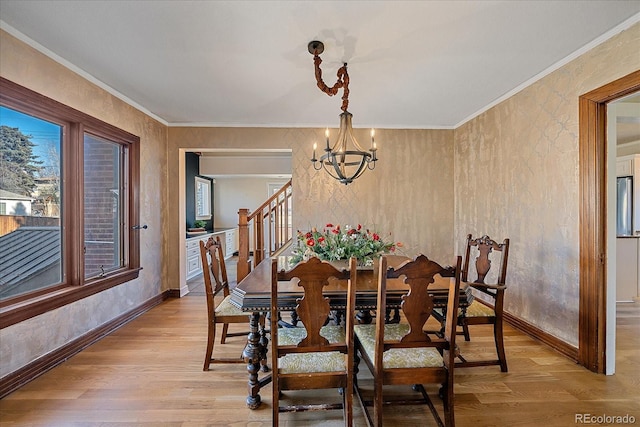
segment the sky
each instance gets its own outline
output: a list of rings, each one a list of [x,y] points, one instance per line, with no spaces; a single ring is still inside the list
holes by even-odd
[[[13,128],[17,128],[24,134],[33,137],[29,139],[36,145],[33,149],[33,154],[38,156],[38,160],[45,162],[39,166],[49,166],[48,161],[50,150],[55,149],[59,154],[60,150],[61,131],[62,126],[36,118],[5,107],[0,107],[0,125],[5,125]]]

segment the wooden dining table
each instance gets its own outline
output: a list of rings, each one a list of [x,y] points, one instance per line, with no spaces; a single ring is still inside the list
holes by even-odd
[[[263,378],[259,378],[259,372],[270,372],[266,363],[267,357],[268,340],[266,330],[259,324],[260,314],[270,312],[271,296],[271,261],[267,259],[260,263],[243,279],[236,285],[231,294],[231,303],[249,314],[249,331],[247,344],[243,352],[249,376],[248,385],[249,394],[246,400],[247,406],[251,409],[256,409],[261,405],[260,389],[271,382],[271,375],[267,374]],[[356,308],[359,312],[357,316],[359,323],[371,323],[369,311],[377,309],[377,282],[374,278],[373,266],[359,267],[356,282]],[[279,283],[279,302],[281,311],[294,311],[297,304],[296,299],[303,297],[303,290],[293,281]],[[333,280],[325,287],[324,294],[330,301],[330,305],[333,310],[340,310],[346,308],[346,296],[347,284],[345,280]],[[449,288],[452,278],[436,276],[436,281],[428,287],[434,298],[434,308],[446,308]],[[387,284],[387,310],[400,307],[401,296],[407,293],[408,287],[401,279],[388,279]],[[461,285],[459,307],[465,309],[474,299],[470,287],[466,283]],[[277,258],[278,271],[289,270],[293,267],[291,256],[281,256]],[[389,267],[396,267],[410,259],[404,256],[391,255],[387,257]],[[347,261],[337,261],[331,263],[339,269],[347,269]]]

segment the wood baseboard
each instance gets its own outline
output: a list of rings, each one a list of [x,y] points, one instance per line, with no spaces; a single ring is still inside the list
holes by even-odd
[[[511,325],[511,326],[536,340],[541,342],[563,355],[567,357],[576,363],[579,363],[578,354],[578,348],[569,344],[554,336],[536,327],[522,319],[504,311],[503,314],[504,321]]]
[[[39,358],[32,362],[0,379],[0,399],[1,399],[49,370],[60,364],[66,360],[109,334],[135,318],[142,314],[169,298],[169,290],[164,292],[152,298],[141,305],[95,329],[83,335],[61,347]]]
[[[170,289],[164,292],[167,294],[165,299],[170,298],[179,298],[181,297],[180,293],[180,289]]]

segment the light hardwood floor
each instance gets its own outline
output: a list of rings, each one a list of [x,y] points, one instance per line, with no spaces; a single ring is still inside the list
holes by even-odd
[[[257,410],[248,410],[245,405],[247,376],[245,365],[214,365],[210,372],[202,372],[206,338],[205,300],[201,294],[166,301],[0,401],[0,426],[91,426],[112,427],[135,426],[267,426],[271,424],[271,386],[262,389],[263,405]],[[596,375],[506,325],[506,342],[509,372],[501,373],[498,366],[458,369],[455,375],[455,417],[457,426],[529,426],[562,427],[576,425],[576,414],[634,416],[640,425],[640,322],[640,304],[626,304],[619,308],[617,374],[613,376]],[[425,406],[385,408],[385,426],[430,426],[435,424]],[[282,414],[283,425],[342,426],[341,410],[324,412]],[[493,352],[493,345],[490,328],[482,326],[472,328],[472,343],[460,342],[462,351],[469,355]],[[226,345],[216,344],[216,351],[223,351],[225,356],[240,355],[245,341],[241,337],[229,339]],[[365,425],[361,410],[356,403],[355,426]],[[327,391],[328,398],[338,398]],[[368,381],[364,375],[361,384]]]

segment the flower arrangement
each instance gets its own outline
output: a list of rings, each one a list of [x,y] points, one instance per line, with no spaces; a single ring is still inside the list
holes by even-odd
[[[292,252],[293,256],[291,262],[296,263],[313,256],[329,261],[348,259],[353,255],[361,265],[372,265],[374,259],[385,253],[393,252],[403,244],[385,241],[378,233],[365,229],[359,224],[355,227],[347,226],[343,229],[339,226],[328,223],[322,231],[313,228],[307,232],[298,231],[295,246]]]

